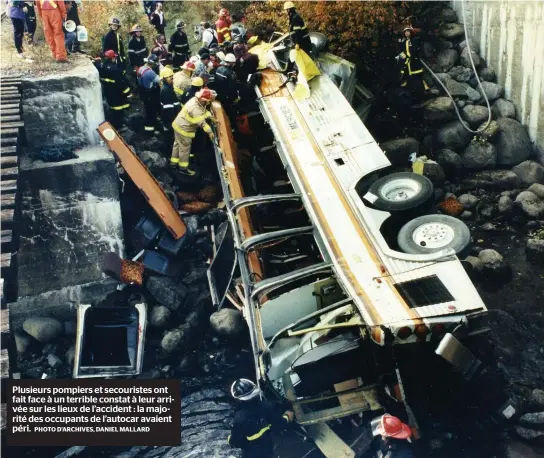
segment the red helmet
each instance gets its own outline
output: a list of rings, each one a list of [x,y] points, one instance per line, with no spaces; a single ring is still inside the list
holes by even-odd
[[[222,8],[219,12],[219,17],[224,17],[229,15],[229,13],[227,9],[226,8]]]
[[[110,49],[110,50],[105,51],[104,56],[105,57],[111,59],[113,59],[117,57],[118,55],[115,51]]]
[[[385,414],[371,421],[371,424],[373,435],[380,435],[397,439],[408,439],[413,435],[410,427],[404,423],[398,418],[388,414]]]
[[[196,97],[199,99],[202,99],[207,101],[211,101],[213,100],[213,96],[211,90],[207,88],[204,88],[202,89],[196,93]]]

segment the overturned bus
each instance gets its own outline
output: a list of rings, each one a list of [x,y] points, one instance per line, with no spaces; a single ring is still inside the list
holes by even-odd
[[[376,390],[385,384],[402,385],[393,354],[398,346],[434,344],[430,348],[455,365],[468,380],[478,370],[479,362],[458,340],[482,330],[481,319],[487,309],[456,255],[469,247],[470,235],[466,226],[455,218],[429,213],[434,204],[433,184],[424,176],[408,172],[392,173],[390,162],[334,81],[323,73],[310,81],[311,96],[303,101],[293,98],[294,87],[281,72],[286,66],[289,47],[284,36],[267,53],[267,68],[262,71],[260,84],[256,88],[258,109],[248,114],[249,122],[244,135],[236,133],[236,143],[225,112],[218,102],[213,103],[217,134],[216,155],[230,227],[222,227],[217,253],[209,271],[210,286],[216,306],[222,306],[226,295],[242,309],[250,331],[256,375],[260,385],[293,404],[297,422],[306,426],[361,412],[381,409]],[[229,270],[233,282],[218,279]]]

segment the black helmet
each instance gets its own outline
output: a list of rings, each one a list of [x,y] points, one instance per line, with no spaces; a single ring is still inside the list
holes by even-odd
[[[223,49],[227,49],[231,47],[232,47],[232,42],[227,40],[223,42],[221,46],[222,46]]]
[[[231,395],[236,399],[243,401],[247,401],[256,398],[260,394],[260,390],[255,383],[250,380],[242,378],[234,382],[231,386]]]
[[[179,19],[176,23],[176,28],[179,29],[185,27],[185,25],[186,25],[184,21],[180,20]]]
[[[108,25],[116,25],[121,26],[121,21],[117,17],[113,17],[109,20]]]

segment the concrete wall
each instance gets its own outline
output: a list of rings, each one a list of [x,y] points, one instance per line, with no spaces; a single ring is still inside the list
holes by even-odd
[[[465,2],[466,21],[470,40],[479,45],[481,57],[495,70],[499,83],[505,87],[505,98],[514,102],[517,108],[517,117],[528,129],[531,140],[538,145],[541,162],[544,158],[544,3],[540,0],[527,1],[515,0],[479,0]],[[462,0],[452,0],[451,5],[458,14],[459,22],[463,23],[462,8]]]
[[[104,121],[104,113],[100,81],[98,71],[89,59],[80,55],[71,55],[71,65],[62,68],[62,72],[25,79],[23,89],[23,112],[29,153],[39,152],[43,147],[76,148],[87,146],[98,145],[100,139],[96,129],[100,123]]]

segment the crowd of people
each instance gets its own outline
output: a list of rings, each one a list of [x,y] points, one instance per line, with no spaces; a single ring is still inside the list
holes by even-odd
[[[37,23],[37,12],[42,21],[45,38],[50,48],[52,56],[58,63],[68,63],[67,55],[71,53],[81,51],[75,30],[80,26],[79,11],[83,8],[81,0],[72,1],[52,0],[26,1],[6,0],[7,8],[7,13],[13,23],[14,42],[18,58],[30,62],[34,61],[24,53],[24,45],[33,46]]]
[[[192,54],[185,28],[186,24],[181,20],[176,21],[174,32],[167,41],[164,32],[165,21],[161,3],[145,2],[144,7],[158,34],[149,45],[139,24],[131,26],[127,46],[121,30],[123,26],[119,18],[112,17],[109,22],[109,30],[103,38],[101,57],[94,59],[110,111],[108,117],[116,129],[123,130],[125,113],[131,106],[130,100],[136,89],[145,109],[145,119],[142,134],[160,135],[171,152],[170,164],[181,173],[191,176],[196,173],[190,168],[192,143],[199,128],[213,138],[213,134],[209,122],[214,122],[208,107],[213,100],[220,101],[234,123],[238,104],[252,92],[247,89],[252,75],[256,73],[259,63],[258,56],[250,53],[250,48],[258,43],[258,38],[247,33],[242,16],[234,24],[227,9],[221,9],[213,27],[207,22],[201,22],[202,31],[201,48]]]

